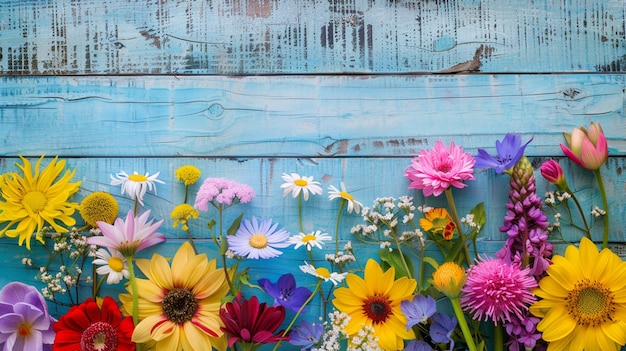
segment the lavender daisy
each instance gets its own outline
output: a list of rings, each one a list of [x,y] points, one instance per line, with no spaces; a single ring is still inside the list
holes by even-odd
[[[237,255],[251,259],[264,259],[276,257],[283,253],[276,248],[285,248],[291,245],[289,242],[289,233],[283,229],[278,229],[278,223],[272,223],[272,219],[259,221],[256,217],[252,217],[252,221],[244,220],[235,235],[231,235],[227,236],[229,248]]]
[[[470,312],[476,320],[491,320],[496,324],[510,322],[513,315],[519,319],[523,319],[523,312],[527,311],[529,305],[535,302],[537,297],[530,290],[538,285],[531,273],[529,268],[522,269],[516,264],[508,264],[498,258],[487,258],[479,261],[469,269],[466,282],[462,290],[460,301],[465,310]]]
[[[304,287],[297,287],[295,279],[292,274],[285,274],[280,277],[276,283],[273,283],[267,279],[263,278],[258,280],[258,283],[265,292],[274,298],[275,305],[278,304],[295,312],[299,311],[311,295],[311,291]]]

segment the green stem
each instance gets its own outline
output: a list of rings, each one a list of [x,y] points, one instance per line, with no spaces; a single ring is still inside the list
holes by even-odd
[[[186,230],[189,240],[189,241],[194,251],[194,255],[195,253],[197,255],[198,253],[193,237],[191,233],[190,229],[188,229]]]
[[[609,230],[609,210],[607,197],[600,170],[598,169],[594,171],[598,184],[602,199],[603,205],[603,210],[605,211],[604,218],[604,224],[603,243],[602,248],[608,248]]]
[[[310,295],[308,298],[299,309],[292,319],[290,323],[287,327],[283,332],[281,336],[284,337],[286,336],[293,326],[295,322],[304,309],[313,298],[319,289],[321,285],[322,280],[318,278],[318,282],[315,289],[314,290]],[[273,349],[273,351],[277,350],[281,342],[281,340],[279,340]]]
[[[494,351],[501,351],[503,350],[504,342],[503,325],[501,324],[496,326],[495,325],[494,336]]]
[[[335,255],[337,255],[339,251],[339,225],[342,212],[343,209],[347,200],[341,198],[340,206],[339,206],[335,227],[335,236],[336,240],[335,245]]]
[[[131,286],[132,300],[132,313],[133,321],[135,328],[138,324],[138,288],[135,275],[134,269],[133,256],[129,254],[126,258],[128,264],[129,276],[129,281]],[[136,344],[136,350],[141,351],[141,344]]]
[[[187,185],[185,185],[185,192],[183,204],[184,203],[186,204],[188,200],[189,186]]]
[[[397,239],[397,235],[392,235],[393,239],[396,245],[398,252],[399,253],[405,270],[409,279],[413,279],[413,277],[410,271],[403,252],[401,248],[401,244],[400,243]]]
[[[477,349],[474,342],[473,336],[469,328],[460,304],[459,298],[458,297],[454,298],[450,298],[454,312],[459,324],[460,328],[462,332],[469,351],[476,351]]]
[[[587,222],[585,214],[583,211],[578,199],[577,198],[574,193],[568,190],[567,190],[574,202],[577,207],[583,221],[585,229],[584,230],[586,235],[588,239],[592,240],[590,228]]]
[[[471,260],[467,246],[465,243],[465,237],[462,230],[460,219],[459,219],[451,189],[449,186],[445,191],[446,197],[454,223],[455,223],[459,237],[458,239],[464,244],[462,244],[463,250],[463,254],[468,265],[471,266]]]
[[[304,233],[303,225],[302,208],[303,196],[301,192],[298,197],[298,213],[300,232],[303,233]]]

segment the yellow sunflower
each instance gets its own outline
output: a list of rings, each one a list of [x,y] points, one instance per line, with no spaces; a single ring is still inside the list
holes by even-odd
[[[140,321],[133,332],[132,341],[140,343],[155,343],[157,350],[209,350],[213,347],[223,351],[226,347],[226,340],[220,328],[224,325],[219,316],[220,302],[229,290],[222,269],[216,269],[216,260],[209,261],[205,254],[196,255],[189,242],[185,242],[180,247],[172,260],[171,268],[166,258],[155,253],[150,260],[142,259],[136,261],[138,267],[148,279],[136,279],[138,287],[138,317]],[[130,294],[120,294],[120,300],[127,315],[132,311],[132,289],[126,287]]]
[[[29,161],[20,156],[23,165],[16,163],[17,167],[22,171],[23,175],[13,172],[3,177],[0,183],[0,190],[2,194],[0,201],[0,222],[9,222],[0,231],[0,237],[6,235],[13,238],[19,236],[19,246],[26,242],[26,246],[30,251],[30,240],[33,234],[37,232],[37,240],[43,243],[43,238],[40,234],[43,226],[49,225],[57,232],[65,232],[69,231],[56,222],[60,221],[66,226],[72,226],[76,223],[72,216],[79,207],[78,203],[67,201],[78,190],[82,182],[69,183],[76,171],[65,169],[66,164],[65,160],[57,161],[58,157],[54,158],[45,169],[40,172],[40,166],[44,156],[37,161],[34,172]]]
[[[534,293],[541,299],[530,307],[530,312],[541,319],[536,328],[543,333],[543,339],[549,343],[548,351],[574,349],[583,350],[619,350],[626,342],[626,264],[608,248],[599,252],[594,243],[586,238],[582,238],[579,249],[572,245],[568,246],[564,256],[554,255],[552,264],[547,270],[547,276],[541,279]]]
[[[374,329],[380,345],[383,349],[391,351],[404,349],[404,344],[403,340],[414,339],[415,335],[412,329],[406,330],[406,318],[399,307],[402,300],[412,299],[416,284],[415,280],[404,277],[394,280],[395,271],[393,267],[384,272],[379,264],[371,258],[366,264],[363,279],[354,274],[348,274],[346,280],[348,287],[341,287],[335,290],[333,304],[338,310],[347,314],[351,317],[346,329],[347,334],[354,335],[365,326],[370,326]]]
[[[431,231],[436,234],[442,235],[446,240],[451,240],[453,236],[456,226],[452,220],[451,216],[445,208],[434,208],[424,214],[425,217],[419,220],[420,226],[423,230],[427,231]]]

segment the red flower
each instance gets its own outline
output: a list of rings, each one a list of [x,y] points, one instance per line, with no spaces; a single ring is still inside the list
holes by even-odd
[[[77,350],[90,351],[135,351],[135,344],[130,340],[134,329],[132,318],[123,318],[117,304],[112,298],[107,296],[103,301],[101,309],[93,299],[89,298],[79,305],[74,306],[52,326],[56,334],[53,346],[53,351],[73,351]]]
[[[289,337],[273,334],[285,319],[285,310],[283,306],[266,307],[266,303],[259,304],[258,298],[254,296],[248,300],[243,299],[240,291],[232,302],[226,303],[224,307],[220,310],[220,316],[225,325],[222,329],[228,336],[228,344],[230,348],[239,341],[248,344],[258,345],[266,343],[276,343],[282,340],[288,340]]]

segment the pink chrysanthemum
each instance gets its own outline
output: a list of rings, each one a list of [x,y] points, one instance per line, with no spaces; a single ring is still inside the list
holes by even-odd
[[[512,314],[522,319],[522,312],[528,310],[528,306],[536,301],[536,297],[532,294],[531,289],[537,286],[535,279],[531,276],[529,268],[521,269],[517,264],[508,264],[498,258],[490,258],[479,261],[468,270],[467,281],[462,289],[462,293],[460,298],[462,307],[467,311],[473,314],[476,320],[491,320],[496,324],[511,321]]]
[[[466,186],[462,181],[469,180],[473,180],[473,168],[476,160],[468,153],[464,152],[462,146],[456,146],[453,141],[448,149],[441,141],[437,141],[431,150],[421,150],[419,155],[413,158],[411,164],[405,172],[405,176],[409,179],[410,183],[409,188],[422,190],[425,196],[438,196],[451,186],[458,188],[462,188]]]

